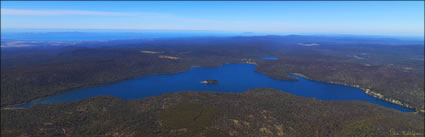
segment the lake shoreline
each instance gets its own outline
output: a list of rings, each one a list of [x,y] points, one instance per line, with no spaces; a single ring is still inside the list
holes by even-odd
[[[392,99],[379,98],[378,96],[373,96],[373,93],[377,93],[375,92],[366,92],[366,90],[355,85],[350,85],[342,83],[330,82],[317,81],[318,82],[322,82],[328,84],[342,85],[345,86],[352,87],[360,89],[368,95],[374,98],[376,98],[385,101],[389,103],[398,105],[405,108],[412,110],[416,109],[414,108],[413,108],[408,105],[402,105],[395,103],[394,99],[390,100]],[[113,82],[111,82],[107,84],[100,84],[91,86],[89,87],[94,87],[98,86],[105,85],[122,82],[123,81],[145,77],[157,75],[162,75],[177,74],[187,72],[189,71],[194,67],[190,67],[190,68],[184,71],[175,73],[159,74],[155,74],[147,75],[137,76],[130,78]],[[46,99],[50,97],[58,95],[57,93],[56,95],[48,96],[41,98],[35,99],[28,103],[18,104],[2,107],[2,109],[7,109],[16,108],[17,106],[35,103],[37,104],[36,102],[41,100]],[[312,81],[316,81],[317,80],[313,80],[310,78],[301,73],[289,73],[293,75],[299,76]],[[224,64],[217,67],[217,66],[202,67],[205,68],[218,68],[223,66],[227,64]],[[79,89],[86,88],[88,87],[83,87],[79,88],[73,88],[75,89]],[[273,78],[272,79],[274,78],[267,75],[265,75],[269,78]],[[248,63],[238,63],[241,64],[250,64]],[[60,94],[65,93],[67,92],[61,92],[63,93],[58,93]],[[234,64],[239,64],[237,63],[231,63]],[[331,101],[329,100],[323,100],[326,101]],[[257,67],[257,65],[253,65],[256,67]],[[73,91],[71,90],[66,90],[69,91]],[[252,70],[255,72],[257,71]],[[277,89],[280,90],[282,89]],[[340,100],[343,101],[345,100]]]
[[[311,80],[320,82],[324,82],[330,84],[340,85],[352,87],[361,89],[364,93],[370,96],[381,100],[384,101],[401,106],[408,109],[415,110],[415,112],[420,112],[425,113],[425,110],[422,109],[422,110],[415,107],[412,107],[411,105],[404,103],[401,101],[391,98],[386,97],[380,93],[379,92],[371,91],[371,90],[367,88],[363,88],[358,85],[354,85],[345,83],[329,81],[320,81],[312,79],[309,77],[301,73],[289,73],[291,74],[305,78]]]

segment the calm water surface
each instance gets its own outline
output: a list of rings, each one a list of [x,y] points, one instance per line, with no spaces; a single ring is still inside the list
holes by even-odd
[[[264,57],[261,59],[266,60],[278,60],[278,58],[277,57],[267,56],[268,57]]]
[[[85,88],[74,90],[55,96],[29,104],[18,106],[19,107],[26,107],[32,104],[43,103],[66,102],[102,95],[110,95],[125,99],[135,99],[152,96],[155,96],[166,93],[191,90],[194,91],[209,91],[232,92],[242,92],[252,88],[273,88],[281,90],[300,96],[325,100],[355,100],[364,101],[399,110],[405,112],[409,112],[414,111],[409,109],[390,103],[376,99],[366,94],[361,90],[357,88],[320,82],[313,81],[294,75],[289,75],[300,79],[295,81],[283,80],[275,80],[261,73],[254,71],[255,65],[249,64],[228,64],[215,68],[203,68],[197,67],[182,73],[146,76],[130,80],[123,81],[107,85],[103,85],[90,88]],[[201,81],[210,79],[219,80],[219,84],[215,85],[202,84]]]

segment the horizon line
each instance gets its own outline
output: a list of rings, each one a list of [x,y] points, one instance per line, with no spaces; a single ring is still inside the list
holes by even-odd
[[[198,29],[200,30],[191,29],[193,30],[175,29],[118,29],[110,28],[112,29],[90,28],[74,28],[70,29],[62,28],[2,28],[0,33],[38,33],[61,32],[80,32],[85,33],[102,32],[106,33],[111,32],[131,33],[152,32],[170,31],[173,32],[185,31],[190,32],[199,32],[222,33],[248,33],[266,35],[341,35],[364,36],[376,36],[399,37],[421,37],[424,39],[425,34],[419,35],[421,34],[388,34],[366,33],[354,33],[332,32],[277,32],[245,31],[223,30],[204,30]]]

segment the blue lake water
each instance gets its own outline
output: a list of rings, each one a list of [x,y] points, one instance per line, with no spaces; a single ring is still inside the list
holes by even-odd
[[[155,96],[166,93],[191,90],[194,91],[209,91],[232,92],[241,92],[246,91],[250,88],[273,88],[281,90],[300,96],[312,98],[313,97],[320,100],[340,100],[338,101],[355,100],[364,101],[406,112],[412,112],[413,110],[380,100],[367,95],[361,89],[346,86],[331,84],[309,80],[295,75],[289,75],[300,79],[295,81],[287,80],[279,80],[273,79],[261,73],[254,71],[255,65],[249,64],[228,64],[215,68],[207,68],[195,67],[186,72],[174,74],[155,75],[147,76],[106,85],[89,88],[85,88],[74,90],[55,96],[29,104],[18,106],[19,107],[29,107],[31,104],[42,103],[67,102],[102,95],[110,95],[125,99],[135,99],[152,96]],[[199,81],[210,80],[219,80],[219,84],[203,84]]]
[[[264,57],[261,59],[266,60],[278,60],[278,58],[277,57],[267,56],[268,57]]]

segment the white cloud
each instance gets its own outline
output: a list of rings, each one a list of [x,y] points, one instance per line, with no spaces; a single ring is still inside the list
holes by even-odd
[[[32,10],[12,9],[1,9],[1,15],[23,15],[42,16],[48,16],[67,15],[81,15],[108,16],[127,16],[131,15],[131,13],[111,12],[96,11],[78,10]]]

